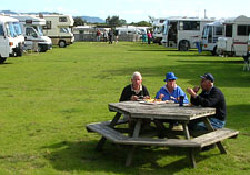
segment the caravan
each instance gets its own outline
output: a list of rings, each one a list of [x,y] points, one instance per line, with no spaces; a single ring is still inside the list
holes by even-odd
[[[1,34],[1,62],[3,62],[7,59],[6,58],[5,54],[6,48],[8,48],[8,57],[11,56],[22,56],[24,39],[19,21],[16,19],[12,18],[8,16],[0,15],[0,21],[2,29]],[[8,44],[8,46],[4,46],[7,42]]]
[[[248,49],[248,45],[250,30],[250,17],[245,16],[241,15],[243,16],[239,16],[236,18],[228,20],[224,20],[222,24],[223,26],[223,36],[218,38],[217,49],[217,53],[222,55],[239,56],[247,56],[248,52],[246,52]]]
[[[7,28],[8,22],[9,22],[7,18],[3,16],[0,16],[0,63],[1,63],[5,62],[8,57],[9,57],[10,43],[10,37],[7,33]]]
[[[161,44],[163,31],[163,23],[168,19],[164,18],[158,18],[160,19],[155,19],[152,21],[153,37],[153,41],[154,43],[158,43]]]
[[[33,50],[38,51],[44,51],[44,52],[52,48],[52,44],[51,39],[47,36],[43,36],[42,30],[42,26],[45,26],[46,24],[46,20],[42,19],[39,18],[33,15],[12,15],[13,18],[18,19],[22,27],[23,33],[23,35],[25,39],[25,43],[27,43],[31,42],[33,46],[37,46],[36,47],[32,47]]]
[[[60,48],[68,47],[66,46],[74,42],[74,37],[72,33],[71,29],[73,26],[73,19],[71,15],[61,15],[57,14],[59,15],[44,15],[40,17],[46,20],[46,26],[43,27],[43,34],[50,37],[52,41],[52,44],[59,45]]]

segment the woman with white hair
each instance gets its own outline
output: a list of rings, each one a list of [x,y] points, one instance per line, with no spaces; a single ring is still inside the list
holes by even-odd
[[[150,98],[150,96],[146,86],[142,85],[142,77],[140,73],[140,72],[137,71],[133,73],[131,80],[131,84],[127,85],[123,90],[119,101],[127,101],[131,100],[133,101],[141,99],[145,99]]]

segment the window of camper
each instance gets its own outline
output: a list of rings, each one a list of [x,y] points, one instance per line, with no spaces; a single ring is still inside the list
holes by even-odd
[[[222,35],[222,27],[215,27],[216,33],[216,35]]]
[[[51,21],[46,21],[46,26],[41,27],[44,29],[51,29]]]
[[[200,22],[198,21],[183,21],[183,30],[200,30]]]
[[[4,35],[3,26],[4,25],[0,24],[0,36],[3,36]]]
[[[16,34],[18,35],[22,35],[22,30],[19,22],[15,22],[13,23],[13,27],[14,29]]]
[[[9,33],[11,37],[16,37],[17,35],[16,30],[15,32],[13,23],[8,23],[9,27]]]
[[[30,27],[28,28],[26,28],[26,35],[29,36],[38,37],[38,34],[37,34],[35,29]]]
[[[69,28],[60,28],[60,33],[70,33],[69,30],[70,32]]]
[[[232,24],[226,24],[226,37],[232,37]]]
[[[247,30],[248,26],[246,25],[238,25],[238,29],[237,32],[238,30],[237,35],[242,36],[247,36]]]
[[[67,17],[59,17],[59,22],[67,22]]]

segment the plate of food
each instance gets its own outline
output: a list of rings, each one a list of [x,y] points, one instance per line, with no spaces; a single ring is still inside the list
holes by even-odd
[[[143,101],[138,102],[140,103],[143,104],[155,105],[164,104],[168,103],[168,101],[163,101],[160,99],[147,99]]]

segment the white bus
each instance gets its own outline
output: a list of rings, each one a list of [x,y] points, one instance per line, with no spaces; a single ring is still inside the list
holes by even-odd
[[[162,36],[163,32],[163,23],[168,19],[164,18],[160,18],[158,19],[154,19],[152,22],[152,27],[153,43],[157,43],[161,44],[162,37],[163,35]]]
[[[188,18],[179,17],[175,18],[170,18],[166,20],[163,24],[163,34],[162,43],[164,47],[171,48],[177,48],[182,51],[186,51],[192,48],[196,48],[197,46],[197,42],[200,42],[201,40],[202,29],[205,24],[213,21],[210,21],[212,20],[193,18]]]
[[[8,57],[9,57],[10,45],[10,36],[6,33],[8,33],[7,30],[7,26],[9,22],[7,18],[6,20],[6,17],[0,16],[0,63],[1,63],[5,62]]]

